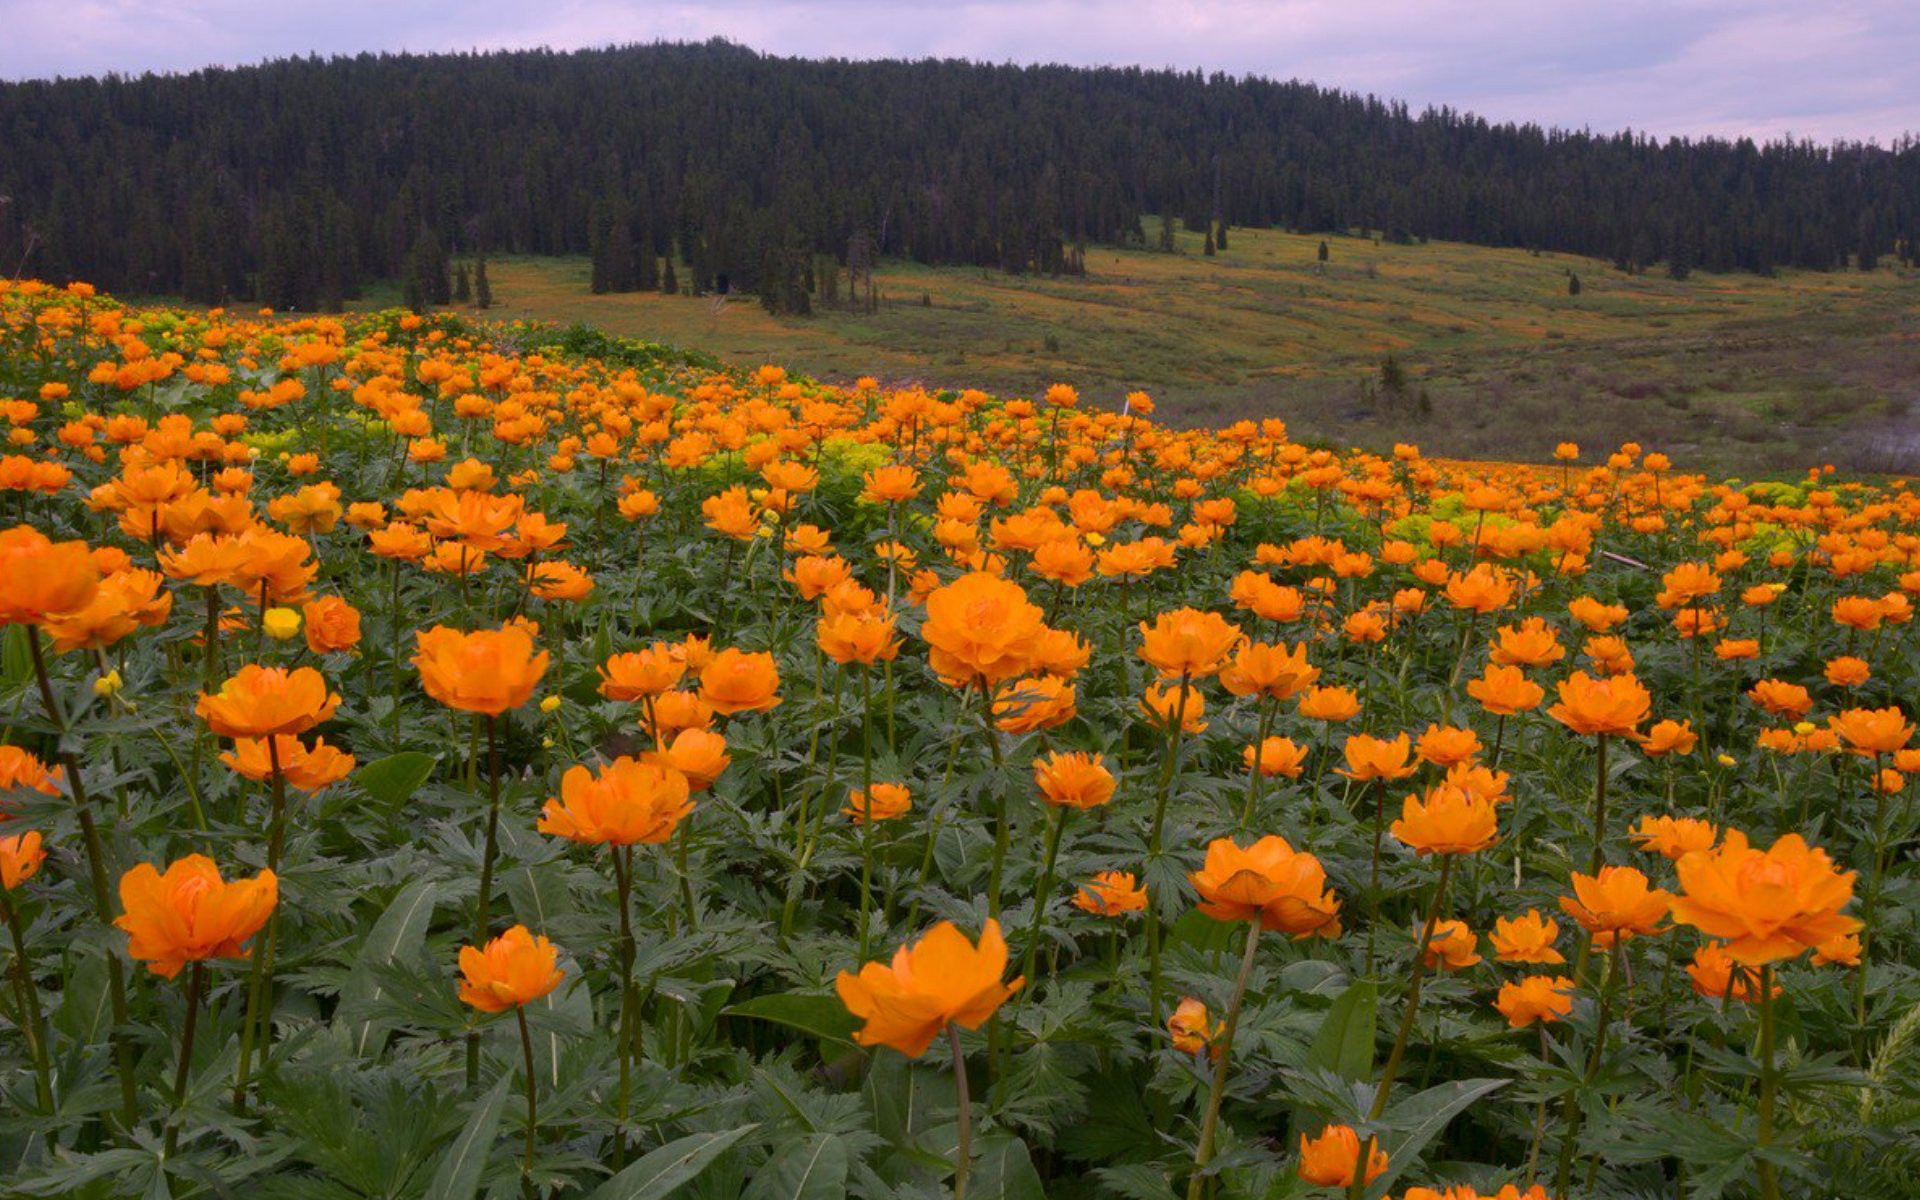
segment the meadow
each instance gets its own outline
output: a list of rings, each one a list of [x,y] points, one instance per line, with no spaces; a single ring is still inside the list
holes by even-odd
[[[1750,473],[1792,471],[1829,460],[1871,471],[1912,471],[1920,461],[1920,409],[1914,409],[1920,354],[1920,273],[1890,265],[1873,272],[1700,275],[1675,282],[1659,267],[1632,276],[1589,258],[1436,242],[1412,245],[1235,228],[1224,253],[1205,257],[1199,233],[1179,232],[1178,253],[1091,246],[1084,277],[1028,275],[887,261],[875,273],[877,313],[821,307],[810,318],[768,316],[750,294],[716,305],[711,297],[590,293],[587,260],[513,257],[489,263],[502,314],[702,348],[739,367],[771,363],[842,384],[870,374],[883,381],[1034,395],[1056,380],[1072,379],[1092,398],[1115,404],[1132,388],[1150,388],[1170,423],[1199,426],[1277,415],[1304,438],[1383,451],[1411,433],[1438,454],[1543,458],[1557,439],[1658,443],[1703,469]],[[1407,371],[1408,391],[1398,400],[1378,387],[1389,354]],[[1581,293],[1568,295],[1568,273],[1579,276]],[[377,289],[368,304],[398,302]]]
[[[125,306],[83,284],[0,283],[0,506],[0,963],[0,1195],[275,1198],[1266,1198],[1596,1200],[1913,1196],[1920,1188],[1920,820],[1914,806],[1920,499],[1905,482],[1817,468],[1784,480],[1714,480],[1656,446],[1559,438],[1533,463],[1436,457],[1405,437],[1380,454],[1310,446],[1278,419],[1172,425],[1149,387],[1106,405],[1064,379],[1021,395],[817,379],[554,326],[382,311],[327,318]],[[1755,279],[1745,304],[1793,306]]]

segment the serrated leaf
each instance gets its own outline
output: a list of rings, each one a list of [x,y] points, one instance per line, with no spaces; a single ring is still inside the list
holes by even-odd
[[[504,1075],[474,1107],[461,1132],[442,1157],[435,1170],[423,1200],[470,1200],[476,1193],[499,1126],[506,1096],[514,1076]]]
[[[342,1009],[353,1014],[368,1012],[383,993],[375,969],[423,947],[425,932],[433,914],[438,885],[434,880],[418,880],[402,889],[375,922],[355,959],[355,968],[341,990]],[[370,1014],[352,1029],[353,1048],[357,1054],[379,1054],[387,1026]]]
[[[754,1177],[741,1196],[741,1200],[834,1200],[845,1195],[849,1161],[846,1143],[838,1134],[816,1133],[793,1143],[778,1151]]]
[[[588,1200],[658,1200],[696,1177],[712,1162],[758,1126],[748,1125],[721,1132],[704,1132],[679,1139],[649,1153],[603,1183],[589,1195]]]
[[[1511,1081],[1502,1079],[1471,1079],[1434,1086],[1389,1107],[1381,1123],[1390,1129],[1380,1137],[1389,1159],[1389,1169],[1370,1187],[1369,1196],[1384,1196],[1398,1177],[1418,1162],[1421,1152],[1455,1115],[1477,1101],[1506,1086]]]
[[[982,1139],[974,1149],[968,1194],[979,1200],[1044,1200],[1045,1193],[1027,1147],[1021,1139],[1005,1134],[994,1134]]]
[[[1307,1063],[1353,1081],[1371,1078],[1376,1034],[1378,989],[1375,981],[1363,979],[1353,983],[1336,998],[1323,1019],[1309,1050]]]

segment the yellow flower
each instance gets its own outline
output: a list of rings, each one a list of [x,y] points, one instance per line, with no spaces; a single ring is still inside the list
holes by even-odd
[[[124,682],[118,670],[112,670],[95,680],[93,684],[93,691],[96,696],[104,698],[117,695],[124,689]]]
[[[272,638],[283,641],[291,639],[298,633],[301,623],[301,617],[299,611],[285,607],[273,607],[265,612],[262,623],[264,631]]]
[[[539,706],[541,712],[550,714],[558,710],[562,702],[561,697],[557,695],[551,695],[542,699]]]

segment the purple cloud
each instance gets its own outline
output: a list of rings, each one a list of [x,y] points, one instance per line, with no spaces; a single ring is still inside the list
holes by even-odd
[[[1295,78],[1426,106],[1442,104],[1495,119],[1607,131],[1627,127],[1658,134],[1889,140],[1920,127],[1920,89],[1912,86],[1913,63],[1920,58],[1920,7],[1905,0],[1616,0],[1180,0],[1148,6],[1133,0],[964,0],[936,5],[865,0],[710,0],[706,3],[634,3],[609,0],[422,2],[355,0],[177,0],[159,5],[131,0],[0,0],[0,78],[187,70],[297,54],[599,46],[616,42],[727,37],[772,54],[856,58],[949,56],[994,61],[1140,65]]]

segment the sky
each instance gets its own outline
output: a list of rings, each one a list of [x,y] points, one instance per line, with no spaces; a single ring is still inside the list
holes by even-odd
[[[1444,105],[1497,120],[1606,131],[1630,128],[1655,135],[1878,140],[1920,131],[1920,3],[1910,0],[975,0],[929,3],[870,0],[710,0],[700,3],[566,0],[0,0],[0,80],[193,69],[305,54],[589,47],[638,41],[728,38],[766,53],[805,57],[886,58],[955,57],[997,62],[1168,67],[1296,79],[1425,106]]]

